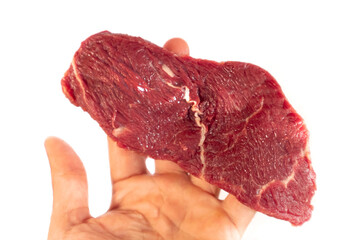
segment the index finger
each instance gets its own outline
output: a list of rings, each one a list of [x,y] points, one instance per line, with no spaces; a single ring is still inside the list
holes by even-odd
[[[108,143],[109,155],[110,167],[111,179],[113,184],[121,180],[137,175],[146,174],[147,172],[146,166],[145,164],[146,156],[132,151],[120,148],[117,143],[108,137]]]

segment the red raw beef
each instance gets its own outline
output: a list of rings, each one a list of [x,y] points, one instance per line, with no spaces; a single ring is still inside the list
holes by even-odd
[[[316,188],[315,181],[315,174],[311,165],[308,146],[308,131],[302,119],[288,102],[276,80],[266,71],[252,64],[240,62],[217,62],[192,58],[188,56],[181,57],[138,37],[102,32],[90,37],[82,43],[62,81],[63,92],[72,103],[86,111],[97,121],[109,137],[116,141],[120,147],[143,153],[155,159],[172,160],[189,173],[223,189],[236,196],[239,201],[256,210],[271,216],[289,221],[294,225],[300,225],[309,219],[313,208],[310,202]]]

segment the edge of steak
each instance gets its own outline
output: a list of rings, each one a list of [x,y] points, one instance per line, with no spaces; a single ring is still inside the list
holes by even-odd
[[[221,188],[236,196],[238,200],[247,206],[271,216],[289,221],[294,225],[300,225],[309,219],[313,208],[310,202],[316,188],[314,171],[311,165],[308,146],[309,134],[302,119],[288,102],[277,82],[268,72],[257,66],[248,63],[236,62],[228,62],[218,63],[213,61],[194,59],[188,56],[180,57],[141,38],[107,32],[101,32],[90,37],[82,43],[62,81],[63,92],[72,103],[90,114],[110,137],[121,147],[146,154],[152,158],[170,160],[176,163],[189,173]]]

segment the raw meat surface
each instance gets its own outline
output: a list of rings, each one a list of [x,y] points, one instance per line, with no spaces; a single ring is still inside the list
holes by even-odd
[[[308,132],[301,117],[294,110],[285,97],[279,85],[269,73],[255,65],[239,62],[225,62],[221,63],[205,60],[194,59],[188,56],[180,57],[141,38],[107,32],[102,32],[92,36],[83,42],[80,48],[76,53],[69,69],[62,80],[63,91],[72,103],[86,111],[97,121],[110,138],[116,141],[120,147],[143,153],[153,158],[173,161],[189,173],[221,188],[236,196],[239,201],[256,210],[271,216],[289,221],[294,225],[300,225],[309,219],[313,208],[310,202],[316,188],[314,172],[311,165],[308,147]]]

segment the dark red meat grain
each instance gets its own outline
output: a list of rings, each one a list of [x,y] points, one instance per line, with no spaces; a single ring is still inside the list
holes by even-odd
[[[101,32],[85,40],[75,55],[71,65],[62,80],[63,91],[72,103],[86,111],[96,120],[107,134],[121,147],[146,154],[152,158],[170,160],[176,163],[189,173],[221,188],[236,196],[239,201],[256,210],[271,216],[289,221],[295,225],[300,225],[309,219],[312,211],[311,200],[315,190],[315,174],[311,165],[308,147],[308,132],[301,117],[294,110],[285,97],[279,85],[269,73],[255,65],[239,62],[229,62],[219,63],[211,61],[195,59],[188,56],[181,57],[140,38],[106,32]]]

